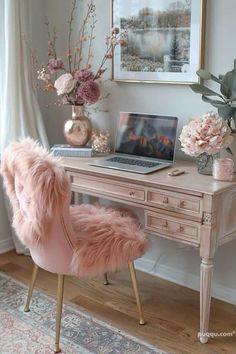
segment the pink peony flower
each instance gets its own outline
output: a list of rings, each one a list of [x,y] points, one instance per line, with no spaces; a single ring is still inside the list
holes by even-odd
[[[94,103],[99,99],[100,95],[100,91],[98,83],[92,80],[90,80],[88,81],[82,82],[79,88],[77,93],[78,99],[80,98],[86,103]]]
[[[55,59],[56,58],[51,58],[48,63],[48,65],[47,65],[50,72],[53,73],[57,70],[62,69],[64,69],[64,64],[62,60],[62,59],[59,58]]]
[[[213,112],[209,112],[199,117],[194,119],[189,122],[189,124],[184,126],[180,135],[179,139],[182,145],[182,149],[187,155],[194,156],[198,156],[205,152],[208,154],[215,154],[219,152],[222,148],[226,148],[232,143],[233,139],[231,135],[231,130],[227,124],[217,113]]]
[[[64,95],[62,94],[70,93],[74,88],[76,84],[76,81],[70,73],[67,73],[62,75],[55,81],[54,86],[57,90],[57,95]]]
[[[86,69],[82,69],[80,70],[76,70],[74,73],[74,78],[78,80],[79,81],[83,82],[85,81],[92,80],[94,78],[94,74],[90,71],[92,70]]]

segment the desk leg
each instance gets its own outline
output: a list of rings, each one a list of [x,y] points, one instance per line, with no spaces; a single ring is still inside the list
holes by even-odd
[[[211,287],[213,271],[213,261],[212,259],[202,258],[202,260],[200,268],[200,329],[199,338],[201,343],[207,343],[208,341],[208,336],[207,336],[209,325],[210,308],[211,302]]]

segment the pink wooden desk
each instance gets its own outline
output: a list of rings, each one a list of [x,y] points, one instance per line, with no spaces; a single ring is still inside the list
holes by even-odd
[[[139,207],[143,209],[145,216],[145,230],[153,235],[187,244],[199,249],[201,259],[200,274],[200,341],[205,344],[208,339],[207,335],[209,322],[211,295],[211,287],[214,257],[217,247],[236,238],[236,182],[224,182],[216,181],[210,176],[204,176],[197,173],[195,165],[190,163],[179,163],[174,166],[183,169],[187,172],[183,175],[174,178],[167,175],[168,169],[147,175],[141,175],[133,173],[89,166],[92,158],[63,158],[62,162],[71,180],[73,191],[99,197],[103,197],[109,200],[121,202],[127,205]]]

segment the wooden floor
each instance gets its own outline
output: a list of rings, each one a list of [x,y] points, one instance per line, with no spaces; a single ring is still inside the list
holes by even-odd
[[[87,281],[71,277],[66,278],[65,295],[65,302],[84,307],[97,318],[105,320],[119,328],[124,330],[131,334],[139,337],[159,348],[168,351],[172,354],[183,354],[187,353],[200,354],[236,353],[236,334],[232,337],[219,337],[212,339],[206,344],[200,344],[197,340],[197,334],[199,326],[199,293],[186,288],[141,272],[137,272],[140,291],[147,324],[141,327],[138,323],[136,307],[129,279],[128,271],[123,271],[109,275],[110,285],[104,287],[102,279],[91,280]],[[236,329],[236,307],[218,300],[213,299],[211,313],[210,332],[231,332]],[[28,284],[31,276],[32,264],[30,257],[17,255],[13,252],[9,252],[0,256],[0,270],[20,281]],[[40,271],[35,287],[43,290],[50,295],[55,296],[56,288],[56,276],[44,271]]]

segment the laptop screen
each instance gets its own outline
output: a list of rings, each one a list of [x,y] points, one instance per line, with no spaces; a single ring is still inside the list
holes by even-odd
[[[174,157],[176,137],[178,119],[176,117],[145,114],[121,112],[119,117],[116,141],[116,152],[151,158],[156,158],[171,161],[173,161]]]

